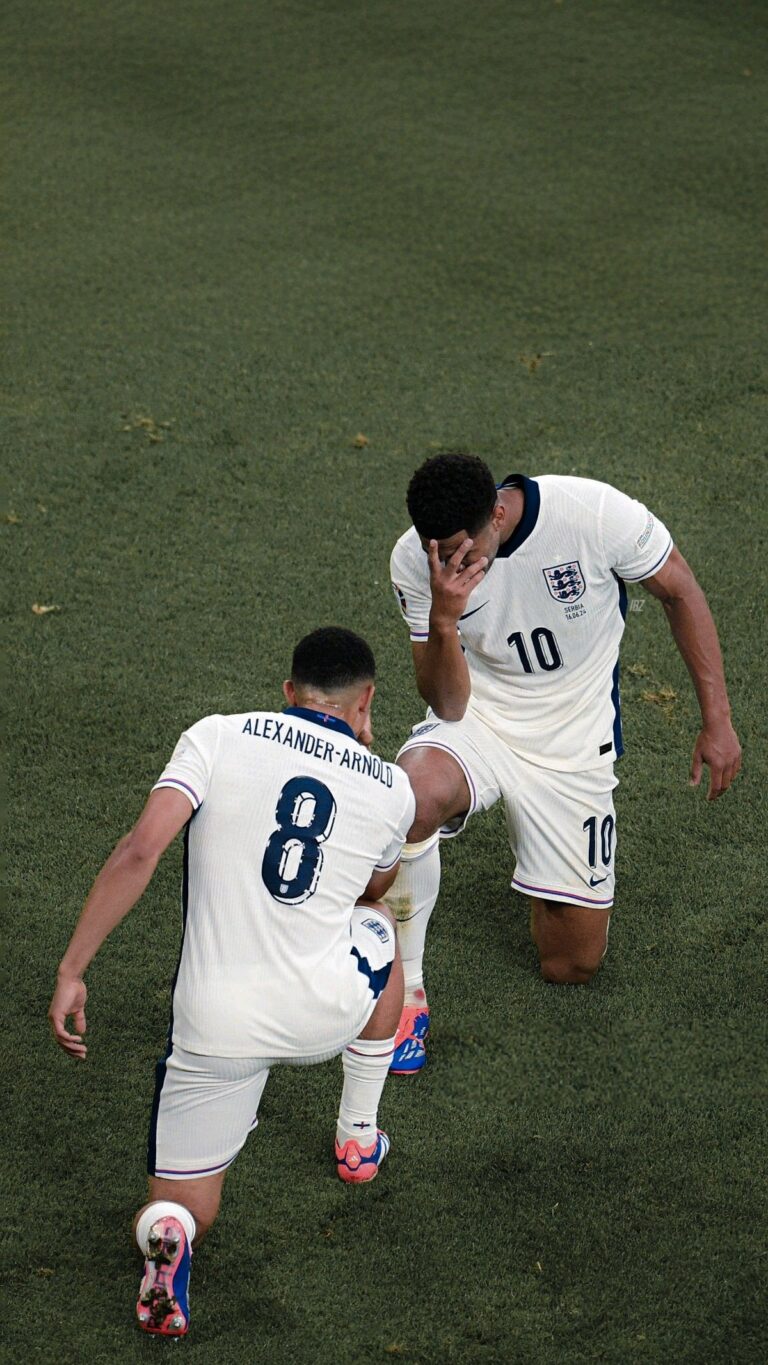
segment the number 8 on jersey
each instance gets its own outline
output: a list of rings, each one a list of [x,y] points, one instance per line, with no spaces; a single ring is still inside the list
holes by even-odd
[[[322,843],[328,839],[333,828],[337,805],[327,785],[310,776],[299,776],[289,780],[282,789],[277,802],[275,816],[278,828],[269,837],[262,863],[262,878],[272,898],[285,905],[298,905],[312,896],[317,886],[323,863]]]

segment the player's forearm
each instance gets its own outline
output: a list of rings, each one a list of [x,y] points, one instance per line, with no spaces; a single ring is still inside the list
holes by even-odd
[[[463,717],[470,697],[471,687],[469,672],[454,622],[446,628],[436,627],[430,621],[430,629],[417,676],[417,682],[421,696],[441,719],[449,721],[459,720]]]
[[[58,969],[60,976],[81,977],[98,950],[109,934],[133,907],[145,890],[157,865],[158,857],[139,849],[129,833],[117,846],[98,875],[89,894],[77,925]]]
[[[385,871],[376,871],[372,875],[358,902],[378,902],[382,899],[395,881],[400,866],[399,859],[394,867]]]
[[[702,719],[705,725],[730,717],[730,707],[717,631],[703,591],[696,583],[686,595],[662,601],[674,640],[692,678],[699,703]]]

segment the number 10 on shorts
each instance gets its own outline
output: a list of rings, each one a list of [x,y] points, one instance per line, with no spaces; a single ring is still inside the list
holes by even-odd
[[[607,815],[602,821],[599,832],[600,853],[603,865],[607,868],[610,864],[613,850],[613,839],[615,824],[613,815]],[[592,816],[583,823],[583,829],[588,833],[588,863],[591,868],[595,868],[597,864],[598,842],[598,816]]]

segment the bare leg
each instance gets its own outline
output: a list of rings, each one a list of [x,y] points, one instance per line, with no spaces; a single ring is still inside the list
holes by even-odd
[[[546,981],[557,984],[587,984],[599,967],[606,950],[610,911],[594,909],[539,899],[532,899],[531,932],[539,953],[542,975]]]
[[[149,1205],[159,1200],[172,1201],[187,1209],[193,1216],[197,1229],[193,1246],[198,1247],[218,1214],[226,1171],[197,1179],[173,1180],[157,1177],[149,1177],[149,1200],[137,1213],[133,1222],[134,1236],[141,1215]]]
[[[425,745],[419,745],[401,754],[397,762],[407,773],[416,798],[416,815],[407,839],[409,843],[423,841],[439,830],[445,823],[469,810],[471,799],[465,775],[459,763],[450,755],[439,749]]]
[[[224,1172],[212,1176],[176,1181],[152,1176],[149,1183],[150,1200],[138,1211],[133,1224],[134,1236],[146,1260],[136,1310],[139,1327],[147,1333],[169,1337],[185,1336],[190,1322],[188,1288],[190,1275],[192,1246],[198,1244],[214,1220],[218,1211],[224,1177]]]

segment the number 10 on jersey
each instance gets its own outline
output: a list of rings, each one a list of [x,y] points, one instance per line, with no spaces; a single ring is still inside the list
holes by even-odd
[[[293,777],[283,786],[277,802],[275,815],[278,827],[269,837],[262,863],[262,878],[271,896],[283,905],[299,905],[314,894],[323,864],[322,843],[328,839],[333,827],[336,811],[335,801],[327,786],[312,776]]]
[[[564,664],[553,632],[545,627],[540,627],[532,631],[530,640],[539,668],[546,672],[557,670]],[[507,637],[507,645],[516,649],[524,672],[529,674],[535,671],[523,632],[514,632]]]

